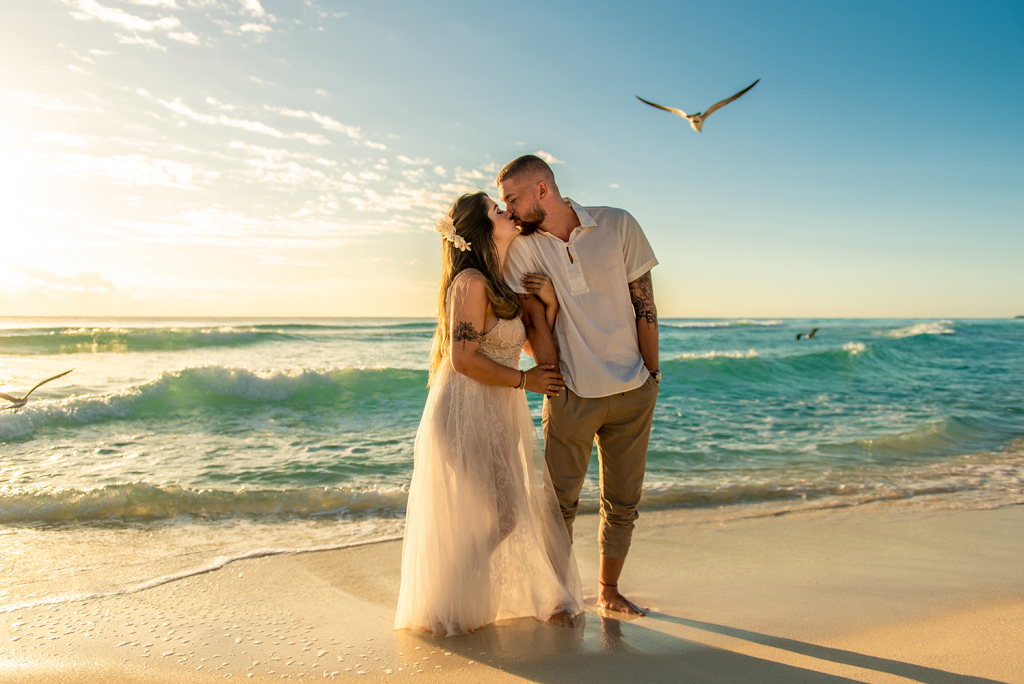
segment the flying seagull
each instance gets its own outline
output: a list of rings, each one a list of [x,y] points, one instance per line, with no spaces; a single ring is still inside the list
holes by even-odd
[[[29,396],[38,388],[44,384],[64,376],[75,370],[72,369],[46,379],[40,382],[27,392],[23,397],[19,398],[6,393],[0,392],[0,398],[4,399],[12,403],[10,406],[3,407],[3,410],[12,409],[16,412],[27,404]]]
[[[646,100],[637,96],[637,99],[651,106],[674,114],[688,120],[694,131],[701,132],[704,122],[711,114],[727,104],[740,97],[756,85],[760,79],[757,79],[754,83],[730,97],[714,104],[703,113],[699,112],[692,115],[687,115],[684,111],[674,108],[662,106]]]
[[[801,333],[797,334],[796,337],[797,340],[801,340],[804,336],[808,339],[816,338],[816,333],[820,328],[814,328],[809,334]]]

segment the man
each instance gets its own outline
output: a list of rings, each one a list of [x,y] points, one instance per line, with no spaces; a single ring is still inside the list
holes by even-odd
[[[606,207],[583,207],[560,195],[551,168],[537,156],[527,155],[511,161],[497,176],[500,197],[514,217],[523,237],[512,242],[506,257],[506,280],[520,298],[532,350],[538,364],[558,364],[567,386],[556,398],[545,397],[543,412],[545,458],[570,536],[595,437],[598,445],[601,473],[599,607],[641,617],[645,613],[620,593],[617,584],[628,551],[641,493],[653,413],[658,391],[658,328],[650,271],[658,262],[639,224],[624,210]],[[522,287],[522,278],[530,272],[541,272],[553,280],[560,306],[553,339],[545,323],[543,302]]]

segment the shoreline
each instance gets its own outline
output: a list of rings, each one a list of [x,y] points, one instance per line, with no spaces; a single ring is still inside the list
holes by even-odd
[[[556,629],[526,618],[493,625],[467,636],[442,639],[391,630],[399,582],[401,541],[237,560],[214,570],[123,595],[0,613],[0,682],[81,682],[103,680],[187,682],[240,677],[257,682],[289,678],[380,679],[413,677],[433,681],[613,682],[633,676],[640,667],[650,681],[732,682],[879,682],[916,681],[932,683],[1024,682],[1024,637],[1024,546],[1016,542],[1024,523],[1024,506],[1014,505],[986,510],[939,510],[891,503],[759,517],[736,517],[710,511],[669,510],[642,514],[622,583],[626,594],[651,610],[648,617],[629,621],[600,616],[594,609],[597,564],[594,514],[579,518],[576,549],[588,607],[576,630]]]

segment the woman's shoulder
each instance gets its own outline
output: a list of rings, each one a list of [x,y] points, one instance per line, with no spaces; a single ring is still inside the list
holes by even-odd
[[[468,295],[474,296],[482,296],[486,297],[486,277],[480,270],[473,268],[465,268],[454,276],[451,281],[447,293],[449,297],[456,295],[460,297],[464,297]]]
[[[481,287],[485,284],[487,279],[484,273],[475,268],[465,268],[455,275],[452,279],[451,284],[470,285],[477,282]]]
[[[485,274],[477,268],[471,267],[466,267],[461,270],[453,277],[453,281],[459,278],[475,278],[485,279]]]

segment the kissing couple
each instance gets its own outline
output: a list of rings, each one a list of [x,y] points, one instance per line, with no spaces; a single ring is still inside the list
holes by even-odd
[[[403,548],[401,588],[394,629],[424,630],[438,636],[460,635],[502,619],[532,617],[549,624],[572,627],[583,608],[582,588],[572,548],[572,530],[595,438],[600,459],[599,607],[637,617],[645,613],[619,592],[618,581],[628,552],[642,490],[647,449],[658,388],[658,327],[650,271],[658,262],[638,222],[624,209],[582,206],[560,195],[551,167],[537,156],[525,155],[505,165],[496,180],[504,210],[484,192],[462,195],[439,222],[442,268],[435,333],[430,358],[430,389],[417,435]],[[543,394],[543,452],[523,390]],[[519,369],[520,352],[525,350],[537,364],[525,372]]]

